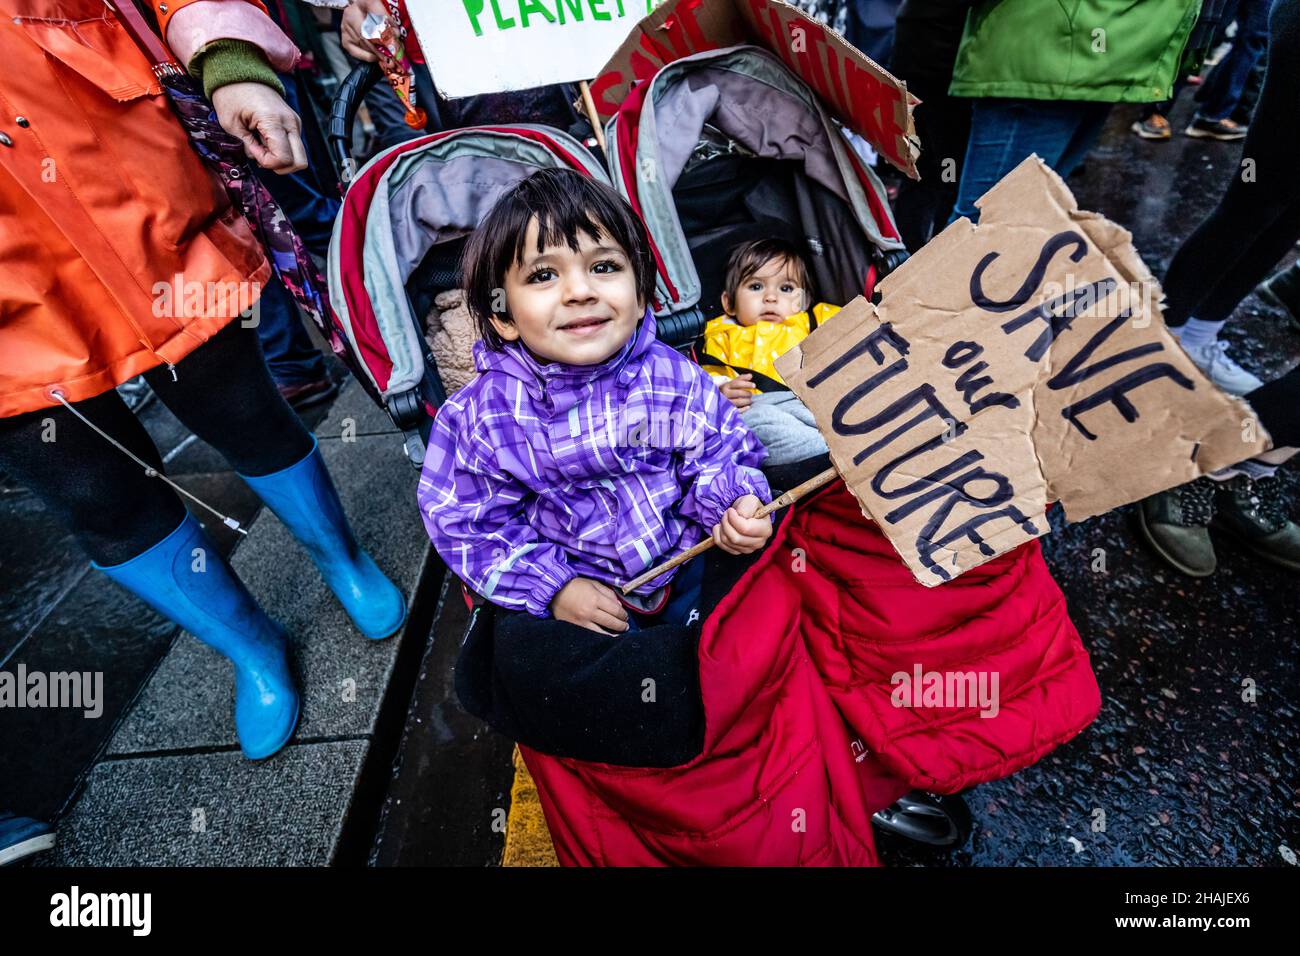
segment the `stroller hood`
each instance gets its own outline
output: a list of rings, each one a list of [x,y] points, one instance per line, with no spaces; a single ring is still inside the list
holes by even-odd
[[[392,147],[373,158],[355,177],[336,221],[329,252],[329,285],[334,308],[364,372],[384,398],[416,388],[427,373],[421,316],[414,316],[407,290],[408,280],[434,247],[470,234],[503,193],[539,169],[566,165],[608,183],[604,170],[580,143],[560,131],[540,126],[517,125],[505,127],[477,127],[436,134]],[[456,262],[445,269],[448,285],[457,279]]]
[[[609,163],[616,185],[642,216],[653,238],[660,268],[660,315],[687,309],[700,300],[700,281],[672,194],[707,123],[759,157],[800,161],[807,178],[830,192],[850,208],[864,244],[879,250],[903,249],[890,211],[882,200],[885,190],[873,172],[859,161],[816,95],[771,53],[756,47],[742,46],[700,53],[674,61],[633,92],[608,125]]]

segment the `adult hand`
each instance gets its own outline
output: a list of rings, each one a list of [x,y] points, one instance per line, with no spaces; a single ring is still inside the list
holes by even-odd
[[[604,634],[625,632],[629,627],[627,612],[612,589],[606,585],[591,579],[578,577],[569,582],[552,598],[551,609],[554,619],[566,621]]]
[[[751,390],[753,387],[752,374],[747,373],[736,377],[719,386],[720,390],[730,403],[738,409],[742,410],[752,404],[752,394]]]
[[[736,500],[724,514],[722,520],[713,528],[712,535],[715,544],[726,552],[738,555],[751,553],[759,549],[772,534],[771,516],[753,517],[762,504],[755,495],[747,494]]]
[[[353,57],[364,62],[373,62],[377,60],[377,56],[369,40],[364,39],[361,34],[362,24],[368,14],[373,13],[387,17],[388,8],[384,0],[352,0],[342,17],[340,29],[340,43],[344,50]]]
[[[304,169],[307,164],[306,151],[301,139],[299,117],[272,87],[256,82],[238,82],[219,87],[212,93],[212,101],[219,122],[223,129],[241,140],[249,157],[261,166],[282,174]]]

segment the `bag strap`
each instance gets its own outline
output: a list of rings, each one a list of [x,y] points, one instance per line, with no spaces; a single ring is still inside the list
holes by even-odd
[[[130,37],[148,58],[156,74],[161,68],[165,73],[174,70],[185,71],[147,22],[132,0],[104,0],[116,14],[119,22]]]
[[[748,374],[754,377],[754,384],[761,392],[792,391],[789,387],[762,373],[735,363],[725,361],[705,350],[704,355],[705,360],[697,363],[702,366],[709,364],[721,366],[734,371],[739,375]]]

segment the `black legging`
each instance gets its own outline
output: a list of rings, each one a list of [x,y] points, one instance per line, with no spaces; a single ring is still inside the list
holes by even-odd
[[[1220,203],[1181,246],[1170,265],[1164,282],[1167,304],[1164,316],[1169,327],[1182,326],[1191,316],[1206,321],[1224,321],[1259,282],[1263,280],[1300,237],[1300,131],[1296,125],[1300,112],[1300,0],[1278,0],[1271,13],[1267,71],[1257,107],[1244,142],[1242,159],[1254,167],[1238,167]]]
[[[76,535],[94,561],[102,565],[118,564],[141,554],[176,528],[186,512],[181,499],[159,479],[147,477],[141,468],[61,405],[0,420],[0,467],[32,490]],[[176,381],[164,366],[144,374],[160,399],[185,426],[224,455],[237,472],[253,476],[267,475],[296,463],[311,450],[313,440],[269,378],[255,332],[235,321],[176,365]],[[164,469],[157,448],[116,390],[76,403],[76,410],[162,473]]]
[[[1246,400],[1257,414],[1261,423],[1272,439],[1274,447],[1300,447],[1300,365],[1280,377],[1245,395]]]

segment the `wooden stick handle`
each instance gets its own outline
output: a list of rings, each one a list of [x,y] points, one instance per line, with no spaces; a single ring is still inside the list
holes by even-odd
[[[781,508],[791,504],[837,477],[838,473],[835,468],[831,467],[804,482],[763,506],[756,512],[754,517],[764,517]],[[635,578],[621,589],[624,594],[630,593],[638,587],[671,569],[679,566],[714,546],[714,541],[710,536],[686,551]]]
[[[603,129],[594,102],[588,81],[579,82],[579,87],[586,112],[593,128],[595,137],[602,152],[606,151],[606,142]]]

